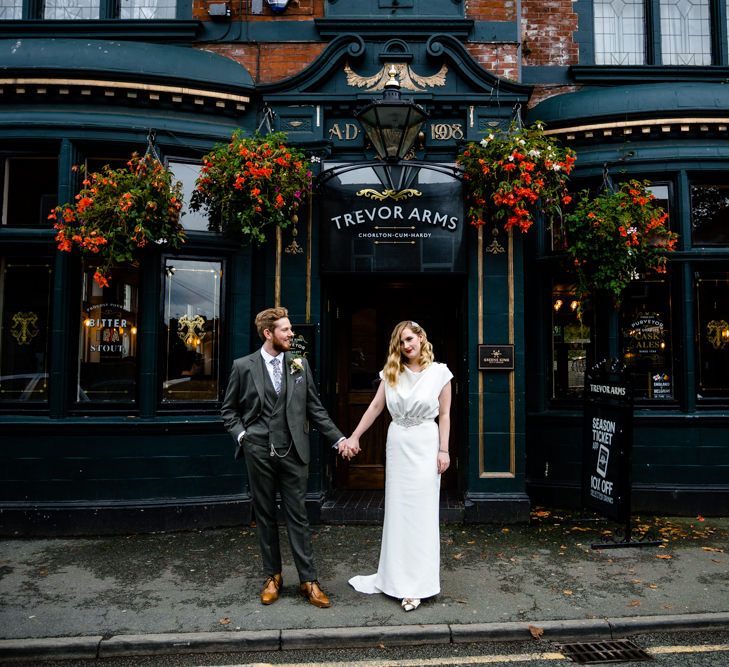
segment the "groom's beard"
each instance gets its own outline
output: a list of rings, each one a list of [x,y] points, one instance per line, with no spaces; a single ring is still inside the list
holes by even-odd
[[[289,351],[292,343],[288,340],[284,341],[278,341],[274,339],[272,341],[272,345],[275,350],[280,353]]]

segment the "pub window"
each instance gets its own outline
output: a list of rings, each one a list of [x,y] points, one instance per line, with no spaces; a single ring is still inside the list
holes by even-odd
[[[79,20],[98,19],[100,16],[100,0],[45,0],[43,7],[43,18],[50,20]]]
[[[111,269],[108,287],[100,287],[93,279],[95,267],[86,265],[83,272],[82,296],[79,343],[79,357],[77,399],[80,403],[132,403],[136,402],[138,338],[138,306],[139,274],[137,268],[123,267]]]
[[[634,281],[625,289],[620,311],[620,334],[621,356],[632,382],[635,398],[662,400],[673,398],[675,389],[672,357],[670,293],[668,280],[658,281]]]
[[[220,387],[219,366],[220,322],[222,263],[218,261],[184,260],[177,258],[168,258],[165,262],[165,274],[163,336],[165,342],[162,396],[163,402],[196,401],[215,401],[219,399]]]
[[[175,180],[182,182],[184,199],[182,212],[181,223],[186,230],[195,230],[208,231],[208,216],[202,211],[194,211],[189,208],[189,204],[191,196],[195,188],[195,182],[198,177],[200,172],[201,164],[178,161],[169,161],[169,168],[172,173]]]
[[[48,398],[48,341],[51,269],[50,261],[41,259],[23,259],[2,257],[0,263],[0,401],[45,402]]]
[[[56,158],[44,157],[11,157],[3,160],[3,195],[2,220],[4,225],[13,226],[29,226],[50,225],[48,218],[57,203],[58,177],[58,163]]]
[[[645,25],[644,0],[596,0],[594,5],[595,35],[595,54],[596,64],[603,65],[632,65],[645,64]]]
[[[20,20],[23,16],[23,0],[0,0],[0,20]]]
[[[587,317],[580,317],[580,304],[576,297],[574,284],[566,277],[554,280],[551,296],[552,330],[552,398],[557,399],[582,397],[584,389],[584,379],[587,363],[587,354],[591,336]]]
[[[719,183],[692,183],[690,188],[691,196],[691,218],[692,240],[693,245],[700,246],[729,245],[729,184]]]
[[[176,14],[176,0],[121,0],[119,18],[124,19],[174,19]]]
[[[27,18],[53,20],[76,21],[107,19],[137,20],[176,19],[178,0],[15,0],[0,0],[0,20],[22,20],[25,14]]]
[[[721,32],[710,10],[709,0],[659,0],[657,11],[653,13],[646,13],[644,0],[593,0],[595,63],[599,65],[631,65],[652,64],[698,66],[712,65],[712,31]],[[649,62],[649,56],[655,52],[655,62]]]
[[[696,289],[697,325],[696,338],[698,342],[697,351],[698,381],[698,399],[729,399],[729,273],[714,274],[708,273],[696,273]]]

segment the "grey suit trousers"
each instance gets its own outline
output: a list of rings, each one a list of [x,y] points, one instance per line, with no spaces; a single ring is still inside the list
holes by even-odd
[[[251,493],[257,524],[257,533],[265,574],[272,575],[281,572],[282,568],[277,517],[276,490],[281,493],[289,540],[294,560],[301,582],[317,580],[317,575],[312,554],[311,536],[305,502],[308,479],[308,464],[302,463],[293,446],[284,457],[270,456],[270,446],[246,440],[243,445]],[[282,454],[287,450],[279,448],[278,453]]]

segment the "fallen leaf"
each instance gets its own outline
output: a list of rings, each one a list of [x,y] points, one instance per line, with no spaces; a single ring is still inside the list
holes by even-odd
[[[631,607],[637,607],[641,605],[641,602],[638,600],[632,600],[629,604],[628,606]]]
[[[551,512],[544,510],[539,510],[541,511],[536,511],[532,513],[533,516],[539,518],[543,518],[547,517],[551,515]]]
[[[466,544],[475,544],[475,540],[470,540],[466,542],[468,543]]]
[[[658,587],[658,585],[654,584],[649,584],[648,587],[652,589],[657,589]]]
[[[456,602],[462,604],[467,604],[468,602],[467,600],[463,599],[456,599]]]
[[[383,649],[385,649],[386,648],[384,644],[380,643],[379,645],[378,643],[378,648]]]
[[[657,557],[655,558],[662,559],[672,559],[672,556],[669,554],[659,554],[655,556]]]
[[[724,553],[724,550],[720,548],[710,547],[702,547],[703,550],[709,552],[713,552]]]
[[[704,522],[705,520],[703,516],[699,515],[698,517],[697,515],[697,520],[700,522]]]
[[[529,624],[528,629],[533,638],[538,639],[540,639],[544,633],[544,629],[536,626],[530,625]]]
[[[563,594],[567,596],[571,596],[573,595],[573,591],[568,589],[564,589],[566,590],[563,590]]]
[[[454,559],[459,560],[463,558],[463,554],[461,553],[456,553],[458,554],[454,554],[453,557]]]
[[[510,530],[509,528],[502,528],[501,532],[503,533],[507,533],[511,531]]]
[[[223,618],[219,620],[219,622],[220,625],[227,625],[231,623],[231,622],[230,618],[226,617]]]

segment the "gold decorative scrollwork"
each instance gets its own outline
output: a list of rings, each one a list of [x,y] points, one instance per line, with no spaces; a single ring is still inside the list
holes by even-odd
[[[422,196],[422,192],[412,188],[396,191],[391,189],[387,189],[380,192],[372,188],[366,188],[356,192],[357,196],[361,196],[379,201],[383,201],[388,198],[398,201],[409,198]]]
[[[372,76],[365,77],[355,73],[347,63],[344,68],[347,84],[354,87],[363,88],[368,92],[373,92],[384,90],[386,84],[390,78],[389,73],[390,69],[395,68],[401,89],[413,91],[422,91],[432,87],[441,87],[445,85],[448,69],[445,63],[437,73],[429,76],[421,76],[415,73],[407,63],[385,63],[382,69]]]
[[[206,334],[204,329],[206,321],[204,317],[200,315],[192,317],[184,315],[178,319],[178,329],[177,333],[179,338],[189,347],[196,347],[204,338]]]
[[[16,312],[11,319],[11,334],[19,345],[28,345],[38,335],[39,331],[37,326],[38,316],[35,312]]]
[[[492,242],[485,248],[484,252],[491,254],[500,254],[505,252],[505,248],[501,245],[497,238],[499,233],[498,229],[494,228],[491,233],[493,237]]]
[[[707,339],[714,349],[719,350],[724,349],[729,343],[729,323],[724,320],[710,320],[707,325]]]

